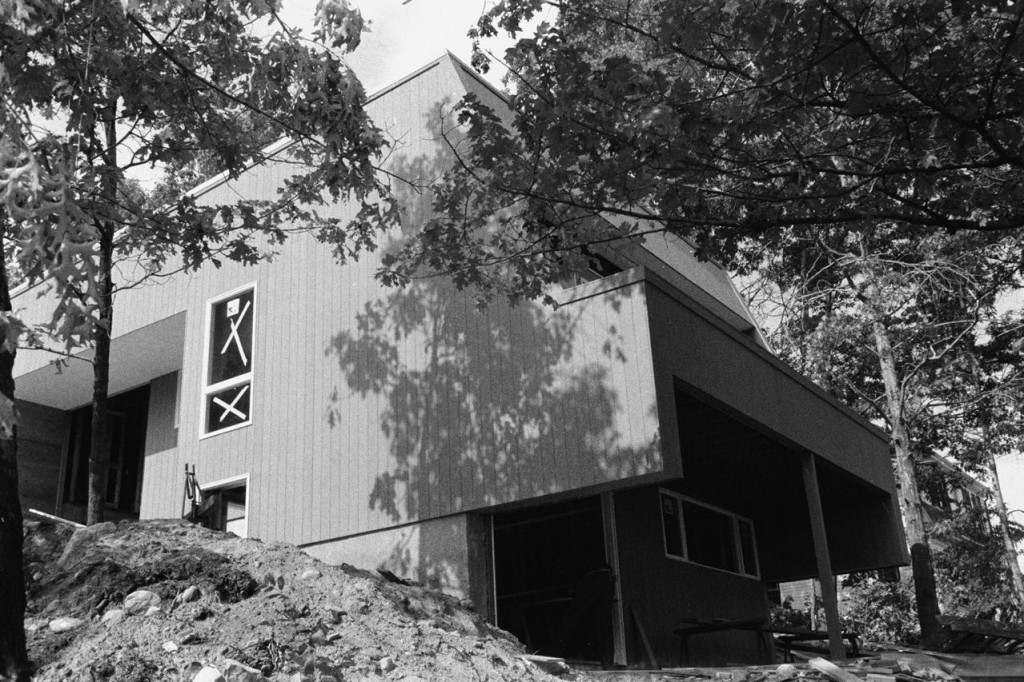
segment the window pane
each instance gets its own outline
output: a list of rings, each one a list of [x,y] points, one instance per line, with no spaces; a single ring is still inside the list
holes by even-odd
[[[246,383],[242,385],[233,387],[211,394],[207,398],[207,433],[211,433],[242,423],[249,421],[250,409],[250,384]]]
[[[739,572],[733,530],[732,517],[708,508],[682,501],[688,556],[690,561],[704,565],[734,572]]]
[[[210,371],[208,384],[214,384],[251,372],[253,331],[253,291],[251,289],[212,305],[211,324]]]
[[[678,500],[673,496],[662,494],[661,499],[662,515],[666,552],[670,555],[680,557],[684,556],[683,552],[681,532],[679,517]]]
[[[758,569],[756,550],[754,539],[753,527],[751,523],[742,519],[738,519],[739,530],[744,572],[749,575],[757,575]]]

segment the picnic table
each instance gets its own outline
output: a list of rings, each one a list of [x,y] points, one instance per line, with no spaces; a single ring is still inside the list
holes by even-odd
[[[768,627],[764,630],[774,636],[776,646],[782,651],[784,663],[794,661],[793,651],[807,651],[817,654],[824,653],[821,648],[806,643],[813,642],[828,642],[830,634],[826,631],[799,628],[777,627]],[[841,636],[850,643],[850,657],[859,657],[859,638],[858,633],[851,631],[844,631]]]
[[[675,629],[674,633],[680,638],[680,657],[681,663],[689,663],[689,650],[688,645],[690,637],[703,634],[733,630],[751,631],[757,633],[757,642],[758,652],[770,657],[770,650],[767,639],[765,619],[762,617],[730,620],[726,619],[685,619],[682,627]]]

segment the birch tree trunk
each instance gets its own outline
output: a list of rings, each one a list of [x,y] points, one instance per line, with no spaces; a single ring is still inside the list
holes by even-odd
[[[1007,568],[1013,590],[1014,598],[1018,609],[1024,610],[1024,580],[1017,557],[1017,551],[1009,534],[1009,518],[1002,492],[994,453],[988,453],[988,465],[991,475],[991,488],[993,495],[997,514],[1000,521],[1000,531],[1004,546]]]
[[[888,331],[884,323],[876,316],[872,323],[872,328],[881,374],[885,388],[886,406],[891,427],[891,443],[896,465],[899,501],[911,555],[911,561],[922,640],[927,640],[938,628],[937,618],[940,614],[931,550],[925,526],[920,494],[914,470],[910,444],[910,433],[904,417],[904,397],[897,370]]]

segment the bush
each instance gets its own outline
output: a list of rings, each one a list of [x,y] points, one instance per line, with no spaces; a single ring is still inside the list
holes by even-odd
[[[872,578],[862,578],[844,588],[845,597],[841,613],[844,627],[858,632],[863,640],[887,644],[918,644],[920,640],[920,630],[917,616],[913,582],[909,577],[890,582]]]

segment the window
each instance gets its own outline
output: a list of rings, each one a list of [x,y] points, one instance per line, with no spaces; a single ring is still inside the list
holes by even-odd
[[[246,474],[203,485],[201,491],[201,503],[189,517],[190,520],[206,528],[233,533],[240,537],[248,537],[248,504],[249,500],[247,492],[249,478]]]
[[[753,524],[750,520],[690,499],[662,489],[660,498],[666,556],[734,573],[757,577],[759,573]]]
[[[600,255],[585,252],[589,259],[588,267],[584,270],[580,272],[572,272],[567,274],[561,278],[560,283],[563,289],[571,288],[587,282],[599,280],[612,275],[624,271],[617,265],[610,260]]]
[[[207,344],[202,407],[203,435],[212,435],[251,424],[255,302],[255,285],[248,285],[213,300],[209,305],[207,313]]]

